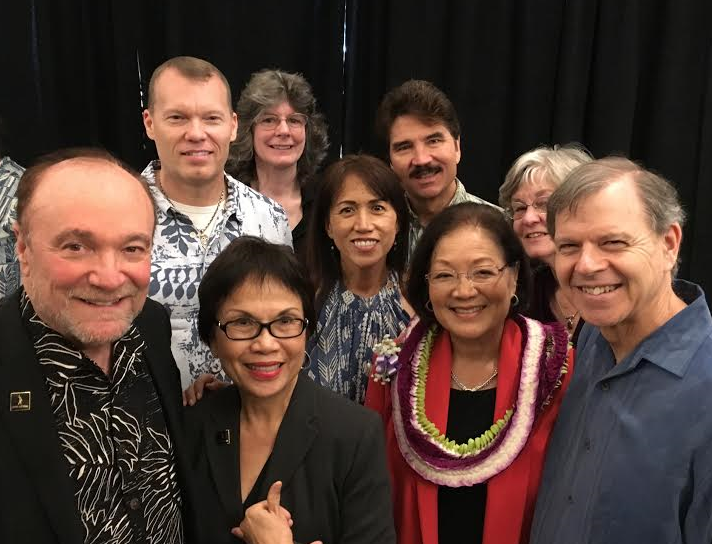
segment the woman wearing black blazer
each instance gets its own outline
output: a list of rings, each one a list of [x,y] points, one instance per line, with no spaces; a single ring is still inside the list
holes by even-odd
[[[187,410],[187,422],[193,441],[191,460],[201,487],[203,518],[202,536],[205,543],[240,542],[238,535],[247,543],[322,542],[326,544],[395,543],[390,492],[381,424],[377,415],[313,383],[300,370],[305,362],[306,331],[314,321],[313,294],[301,264],[286,246],[277,246],[253,237],[242,237],[232,242],[211,265],[201,281],[199,323],[200,338],[208,343],[234,385],[206,394],[203,400]],[[275,507],[274,498],[279,497],[278,486],[273,487],[269,504],[267,494],[276,482],[281,482],[281,507]]]

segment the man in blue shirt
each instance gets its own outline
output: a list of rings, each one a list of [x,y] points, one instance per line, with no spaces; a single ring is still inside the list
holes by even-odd
[[[550,442],[531,535],[531,544],[614,543],[710,543],[712,539],[712,319],[700,287],[674,279],[684,217],[675,189],[662,178],[623,158],[607,158],[578,167],[549,199],[548,226],[557,247],[555,270],[562,285],[571,290],[571,298],[587,323],[579,339],[574,373]]]

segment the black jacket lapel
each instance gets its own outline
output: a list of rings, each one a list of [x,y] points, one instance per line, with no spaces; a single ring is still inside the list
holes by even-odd
[[[207,455],[213,482],[223,507],[228,516],[236,527],[244,516],[240,492],[239,451],[239,430],[238,426],[239,418],[240,400],[239,393],[234,385],[224,389],[210,393],[202,402],[211,403],[207,408],[210,414],[205,420],[203,431],[204,447]],[[225,432],[229,431],[229,437]]]
[[[42,375],[31,340],[22,324],[19,309],[19,296],[15,294],[4,302],[0,309],[0,342],[3,352],[0,362],[0,409],[1,427],[5,427],[21,462],[25,464],[27,473],[36,487],[38,496],[61,543],[72,544],[83,541],[83,533],[73,493],[74,485],[68,474],[68,468],[62,456],[54,418]],[[11,393],[30,391],[30,409],[25,411],[11,410]]]
[[[318,386],[306,376],[300,374],[287,410],[277,435],[272,455],[268,463],[266,476],[263,480],[258,497],[265,499],[270,486],[276,481],[282,481],[283,489],[287,487],[295,471],[299,467],[310,448],[319,431],[319,420],[317,416],[315,390]]]

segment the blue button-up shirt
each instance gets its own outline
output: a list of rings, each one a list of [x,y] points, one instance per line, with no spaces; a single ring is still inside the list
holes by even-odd
[[[550,442],[533,523],[531,544],[639,544],[712,543],[712,318],[701,289],[693,284],[676,280],[675,291],[689,305],[643,341],[617,365],[610,346],[598,329],[587,324],[579,337],[575,369]]]

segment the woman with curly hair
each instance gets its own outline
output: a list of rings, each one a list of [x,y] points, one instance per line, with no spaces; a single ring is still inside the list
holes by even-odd
[[[286,211],[291,229],[295,251],[302,261],[305,254],[306,223],[313,193],[309,182],[325,157],[328,146],[327,126],[323,116],[316,109],[316,101],[309,84],[302,75],[278,70],[266,69],[253,74],[241,94],[236,106],[239,121],[237,138],[231,149],[226,169],[231,175],[279,203]]]

